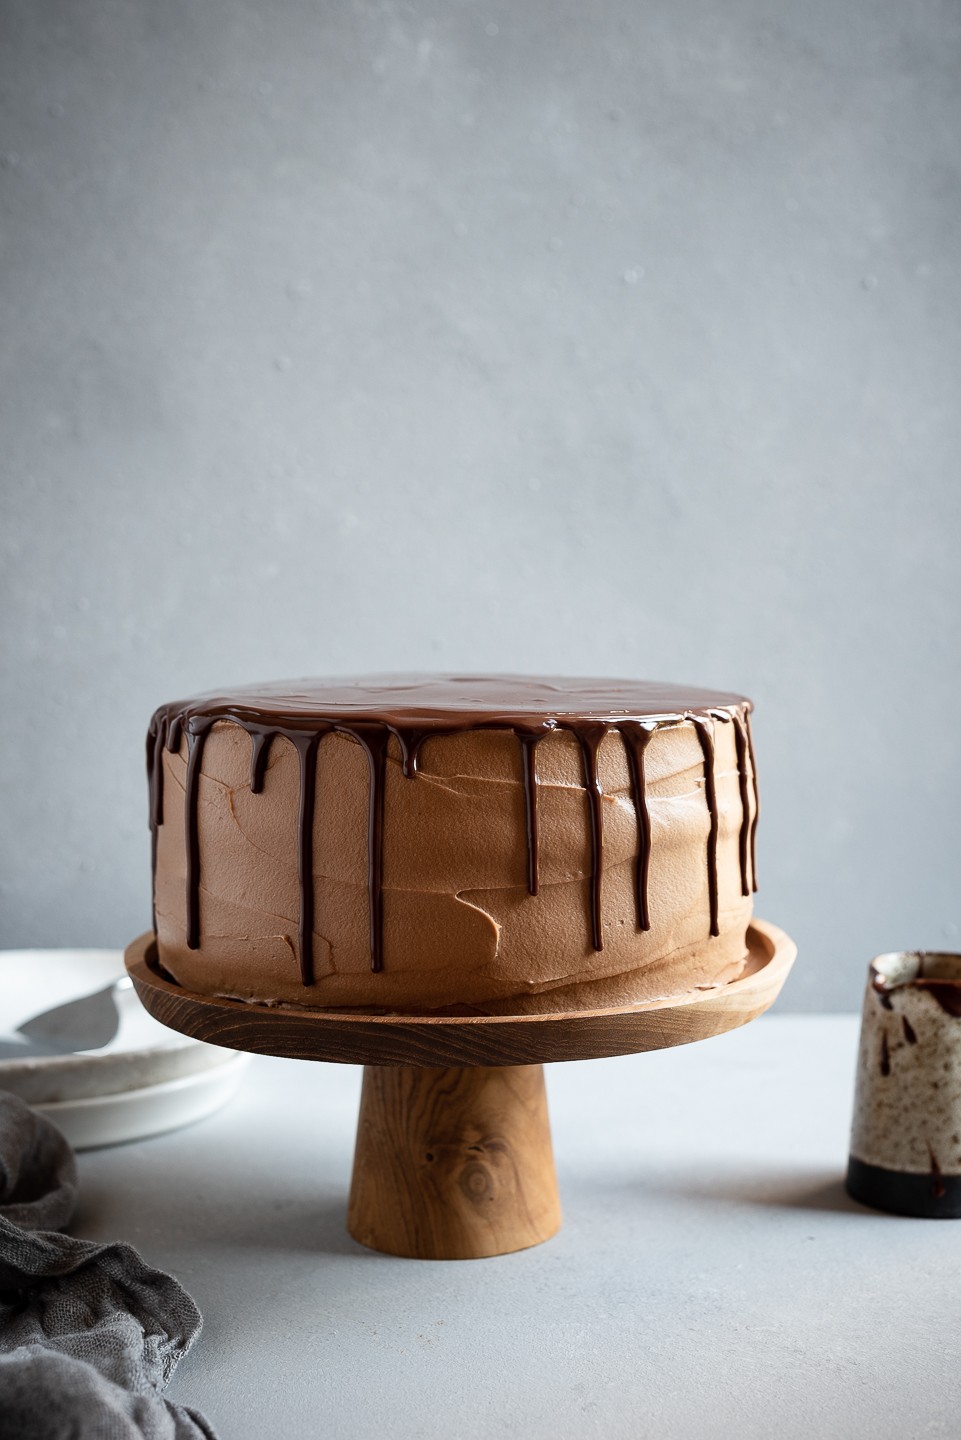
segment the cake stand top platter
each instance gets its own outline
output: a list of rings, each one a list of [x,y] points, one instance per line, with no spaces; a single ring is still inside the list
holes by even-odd
[[[661,1049],[702,1040],[748,1023],[769,1008],[781,990],[796,956],[796,945],[779,928],[755,918],[747,931],[748,963],[741,977],[725,985],[630,1007],[518,1016],[421,1016],[328,1011],[252,1004],[187,992],[159,970],[153,933],[142,935],[127,948],[126,964],[142,1003],[154,1017],[171,1028],[213,1044],[275,1056],[378,1066],[461,1067],[515,1066],[606,1057]]]

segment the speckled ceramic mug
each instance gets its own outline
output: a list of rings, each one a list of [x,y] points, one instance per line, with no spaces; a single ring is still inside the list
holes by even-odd
[[[897,952],[880,956],[871,963],[862,1020],[847,1187],[853,1198],[869,1206],[897,1214],[938,1218],[961,1218],[961,954],[926,952]]]

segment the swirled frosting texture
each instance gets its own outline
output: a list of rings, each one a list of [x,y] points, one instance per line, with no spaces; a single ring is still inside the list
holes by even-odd
[[[744,698],[629,681],[394,677],[257,687],[160,708],[148,742],[155,843],[155,906],[159,956],[165,968],[187,989],[264,1003],[424,1012],[527,1013],[638,1003],[732,980],[743,968],[751,903],[756,786]]]

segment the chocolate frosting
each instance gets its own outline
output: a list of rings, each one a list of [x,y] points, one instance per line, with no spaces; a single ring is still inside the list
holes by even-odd
[[[506,729],[514,732],[522,751],[525,794],[528,891],[538,894],[538,817],[537,742],[558,729],[571,731],[578,742],[590,812],[591,867],[589,931],[595,952],[602,949],[603,842],[602,797],[597,761],[599,745],[609,731],[619,732],[627,754],[638,832],[635,923],[640,931],[650,928],[648,889],[651,841],[644,767],[645,749],[656,729],[689,721],[695,726],[703,759],[705,802],[711,819],[705,854],[710,900],[710,935],[718,935],[717,835],[718,819],[714,771],[715,725],[733,724],[742,814],[739,851],[742,896],[756,888],[755,847],[757,784],[749,717],[752,702],[739,695],[646,681],[507,676],[392,675],[346,679],[282,681],[238,688],[229,694],[212,693],[159,707],[151,721],[147,742],[153,865],[156,882],[157,831],[164,818],[162,753],[187,747],[185,806],[187,948],[196,949],[200,942],[200,851],[197,813],[198,789],[205,739],[218,721],[240,726],[251,738],[250,788],[260,794],[271,745],[278,736],[290,741],[299,755],[298,870],[300,893],[299,960],[303,985],[313,983],[313,832],[317,754],[321,739],[331,731],[350,736],[364,748],[369,770],[368,881],[371,970],[378,973],[384,967],[382,906],[385,767],[390,736],[399,742],[404,776],[416,779],[419,750],[428,737],[485,729]],[[753,785],[753,809],[748,803],[748,785]]]

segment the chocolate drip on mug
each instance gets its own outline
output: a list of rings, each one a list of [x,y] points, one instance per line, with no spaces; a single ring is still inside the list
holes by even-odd
[[[710,827],[707,846],[710,913],[710,932],[713,937],[719,934],[717,854],[718,818],[714,764],[715,749],[713,721],[697,715],[689,716],[695,726],[703,754],[706,801],[710,818]]]
[[[388,746],[392,734],[399,742],[403,775],[415,779],[420,749],[427,738],[483,729],[511,729],[520,743],[525,797],[528,891],[537,895],[539,842],[536,746],[545,734],[561,728],[572,732],[580,748],[590,816],[590,933],[594,950],[602,949],[603,794],[598,772],[598,752],[605,733],[617,729],[626,748],[638,834],[635,886],[638,929],[650,929],[648,881],[651,852],[651,829],[644,767],[646,747],[658,727],[689,721],[695,725],[704,760],[706,800],[711,822],[707,848],[711,935],[718,935],[717,806],[714,765],[714,721],[734,721],[742,813],[739,847],[742,893],[747,894],[747,852],[751,853],[751,879],[756,890],[754,852],[757,817],[757,780],[748,714],[750,703],[743,698],[641,682],[493,678],[387,677],[382,681],[300,682],[247,688],[231,697],[208,696],[159,709],[152,720],[147,746],[153,869],[156,876],[157,830],[163,822],[163,750],[179,752],[186,732],[185,832],[187,855],[187,946],[196,950],[200,938],[198,804],[204,740],[219,720],[241,726],[251,738],[250,793],[262,793],[271,744],[281,734],[298,752],[300,769],[297,846],[300,895],[299,956],[303,985],[313,984],[313,834],[319,741],[333,729],[363,745],[369,770],[368,893],[371,969],[383,969],[383,863],[384,809]],[[754,809],[749,821],[747,761],[754,789]]]
[[[617,726],[625,747],[631,779],[632,794],[638,832],[638,849],[635,874],[635,880],[638,929],[645,932],[651,927],[648,892],[651,845],[651,830],[644,769],[645,751],[657,726],[630,722]]]
[[[946,1188],[941,1167],[933,1148],[929,1141],[928,1145],[931,1180],[931,1194],[936,1199],[941,1199],[945,1196]]]
[[[913,983],[926,990],[945,1013],[953,1017],[961,1017],[961,984],[956,982],[931,980],[920,978]]]

